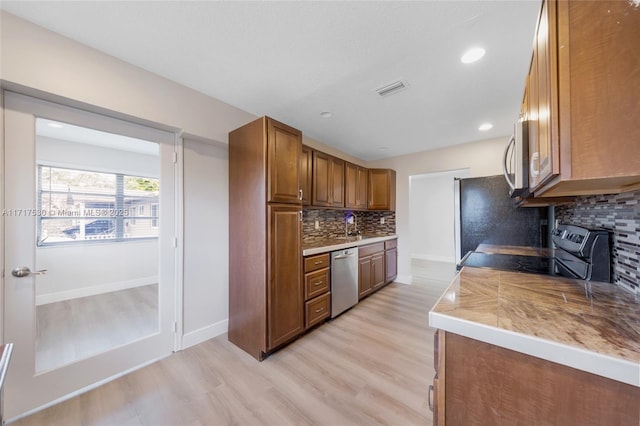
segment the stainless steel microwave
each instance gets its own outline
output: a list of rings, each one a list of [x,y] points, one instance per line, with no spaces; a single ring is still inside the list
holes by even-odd
[[[517,197],[526,197],[530,195],[529,189],[528,138],[528,121],[518,121],[514,127],[514,132],[507,145],[504,152],[503,172],[510,188],[509,193],[512,198]]]

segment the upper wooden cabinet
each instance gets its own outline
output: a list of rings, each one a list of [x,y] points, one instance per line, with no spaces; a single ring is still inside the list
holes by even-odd
[[[396,174],[395,170],[389,169],[368,169],[368,209],[372,210],[395,211],[396,191]]]
[[[344,207],[344,167],[345,161],[319,151],[313,151],[313,168],[312,191],[313,195],[312,200],[312,205],[316,206],[335,207]]]
[[[302,200],[300,189],[300,165],[302,133],[298,130],[266,117],[266,126],[268,149],[267,161],[268,165],[268,179],[267,184],[269,197],[268,201],[273,202],[301,204]]]
[[[345,166],[345,206],[346,208],[367,210],[368,206],[367,199],[368,201],[368,170],[360,166],[347,162]]]
[[[300,160],[300,187],[303,205],[311,205],[312,176],[312,149],[306,145],[302,145],[301,155]]]
[[[562,1],[543,1],[537,29],[526,97],[528,106],[526,114],[529,121],[530,186],[536,197],[544,197],[614,193],[635,189],[640,185],[640,134],[637,123],[640,116],[640,64],[638,49],[640,37],[640,9],[631,1]]]

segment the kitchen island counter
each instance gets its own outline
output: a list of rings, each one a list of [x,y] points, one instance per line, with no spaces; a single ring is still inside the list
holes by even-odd
[[[557,277],[468,267],[464,267],[459,273],[429,314],[429,323],[432,327],[584,371],[635,386],[640,388],[640,302],[630,293],[610,283],[589,282]]]

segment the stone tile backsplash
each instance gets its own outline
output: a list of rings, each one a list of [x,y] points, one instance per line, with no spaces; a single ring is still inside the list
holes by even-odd
[[[303,210],[303,243],[311,243],[315,241],[323,239],[341,237],[345,235],[345,221],[346,215],[351,211],[310,208]],[[363,235],[386,235],[395,234],[395,212],[361,211],[355,211],[357,222],[357,227]],[[353,225],[349,223],[349,231],[353,231]],[[319,229],[314,228],[316,221],[318,221]],[[382,218],[384,218],[384,224],[380,223]]]
[[[612,255],[614,283],[623,287],[640,296],[640,190],[621,194],[589,196],[576,198],[575,204],[556,207],[555,212],[556,219],[563,223],[588,226],[595,226],[607,229],[613,233]]]

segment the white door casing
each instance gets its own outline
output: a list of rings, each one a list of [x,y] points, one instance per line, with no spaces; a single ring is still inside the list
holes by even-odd
[[[175,134],[9,92],[4,92],[4,118],[5,144],[4,167],[4,279],[4,343],[13,342],[15,346],[4,389],[4,418],[10,420],[130,370],[169,355],[174,349],[175,341],[174,322],[176,318],[176,273],[178,262],[175,240],[177,234]],[[159,143],[160,152],[160,176],[162,183],[160,191],[159,266],[159,331],[147,337],[56,369],[39,373],[35,372],[35,284],[38,276],[17,278],[10,275],[13,268],[27,266],[33,271],[40,268],[53,270],[57,265],[36,265],[36,226],[37,202],[36,198],[35,125],[36,118],[44,118],[151,141]]]

